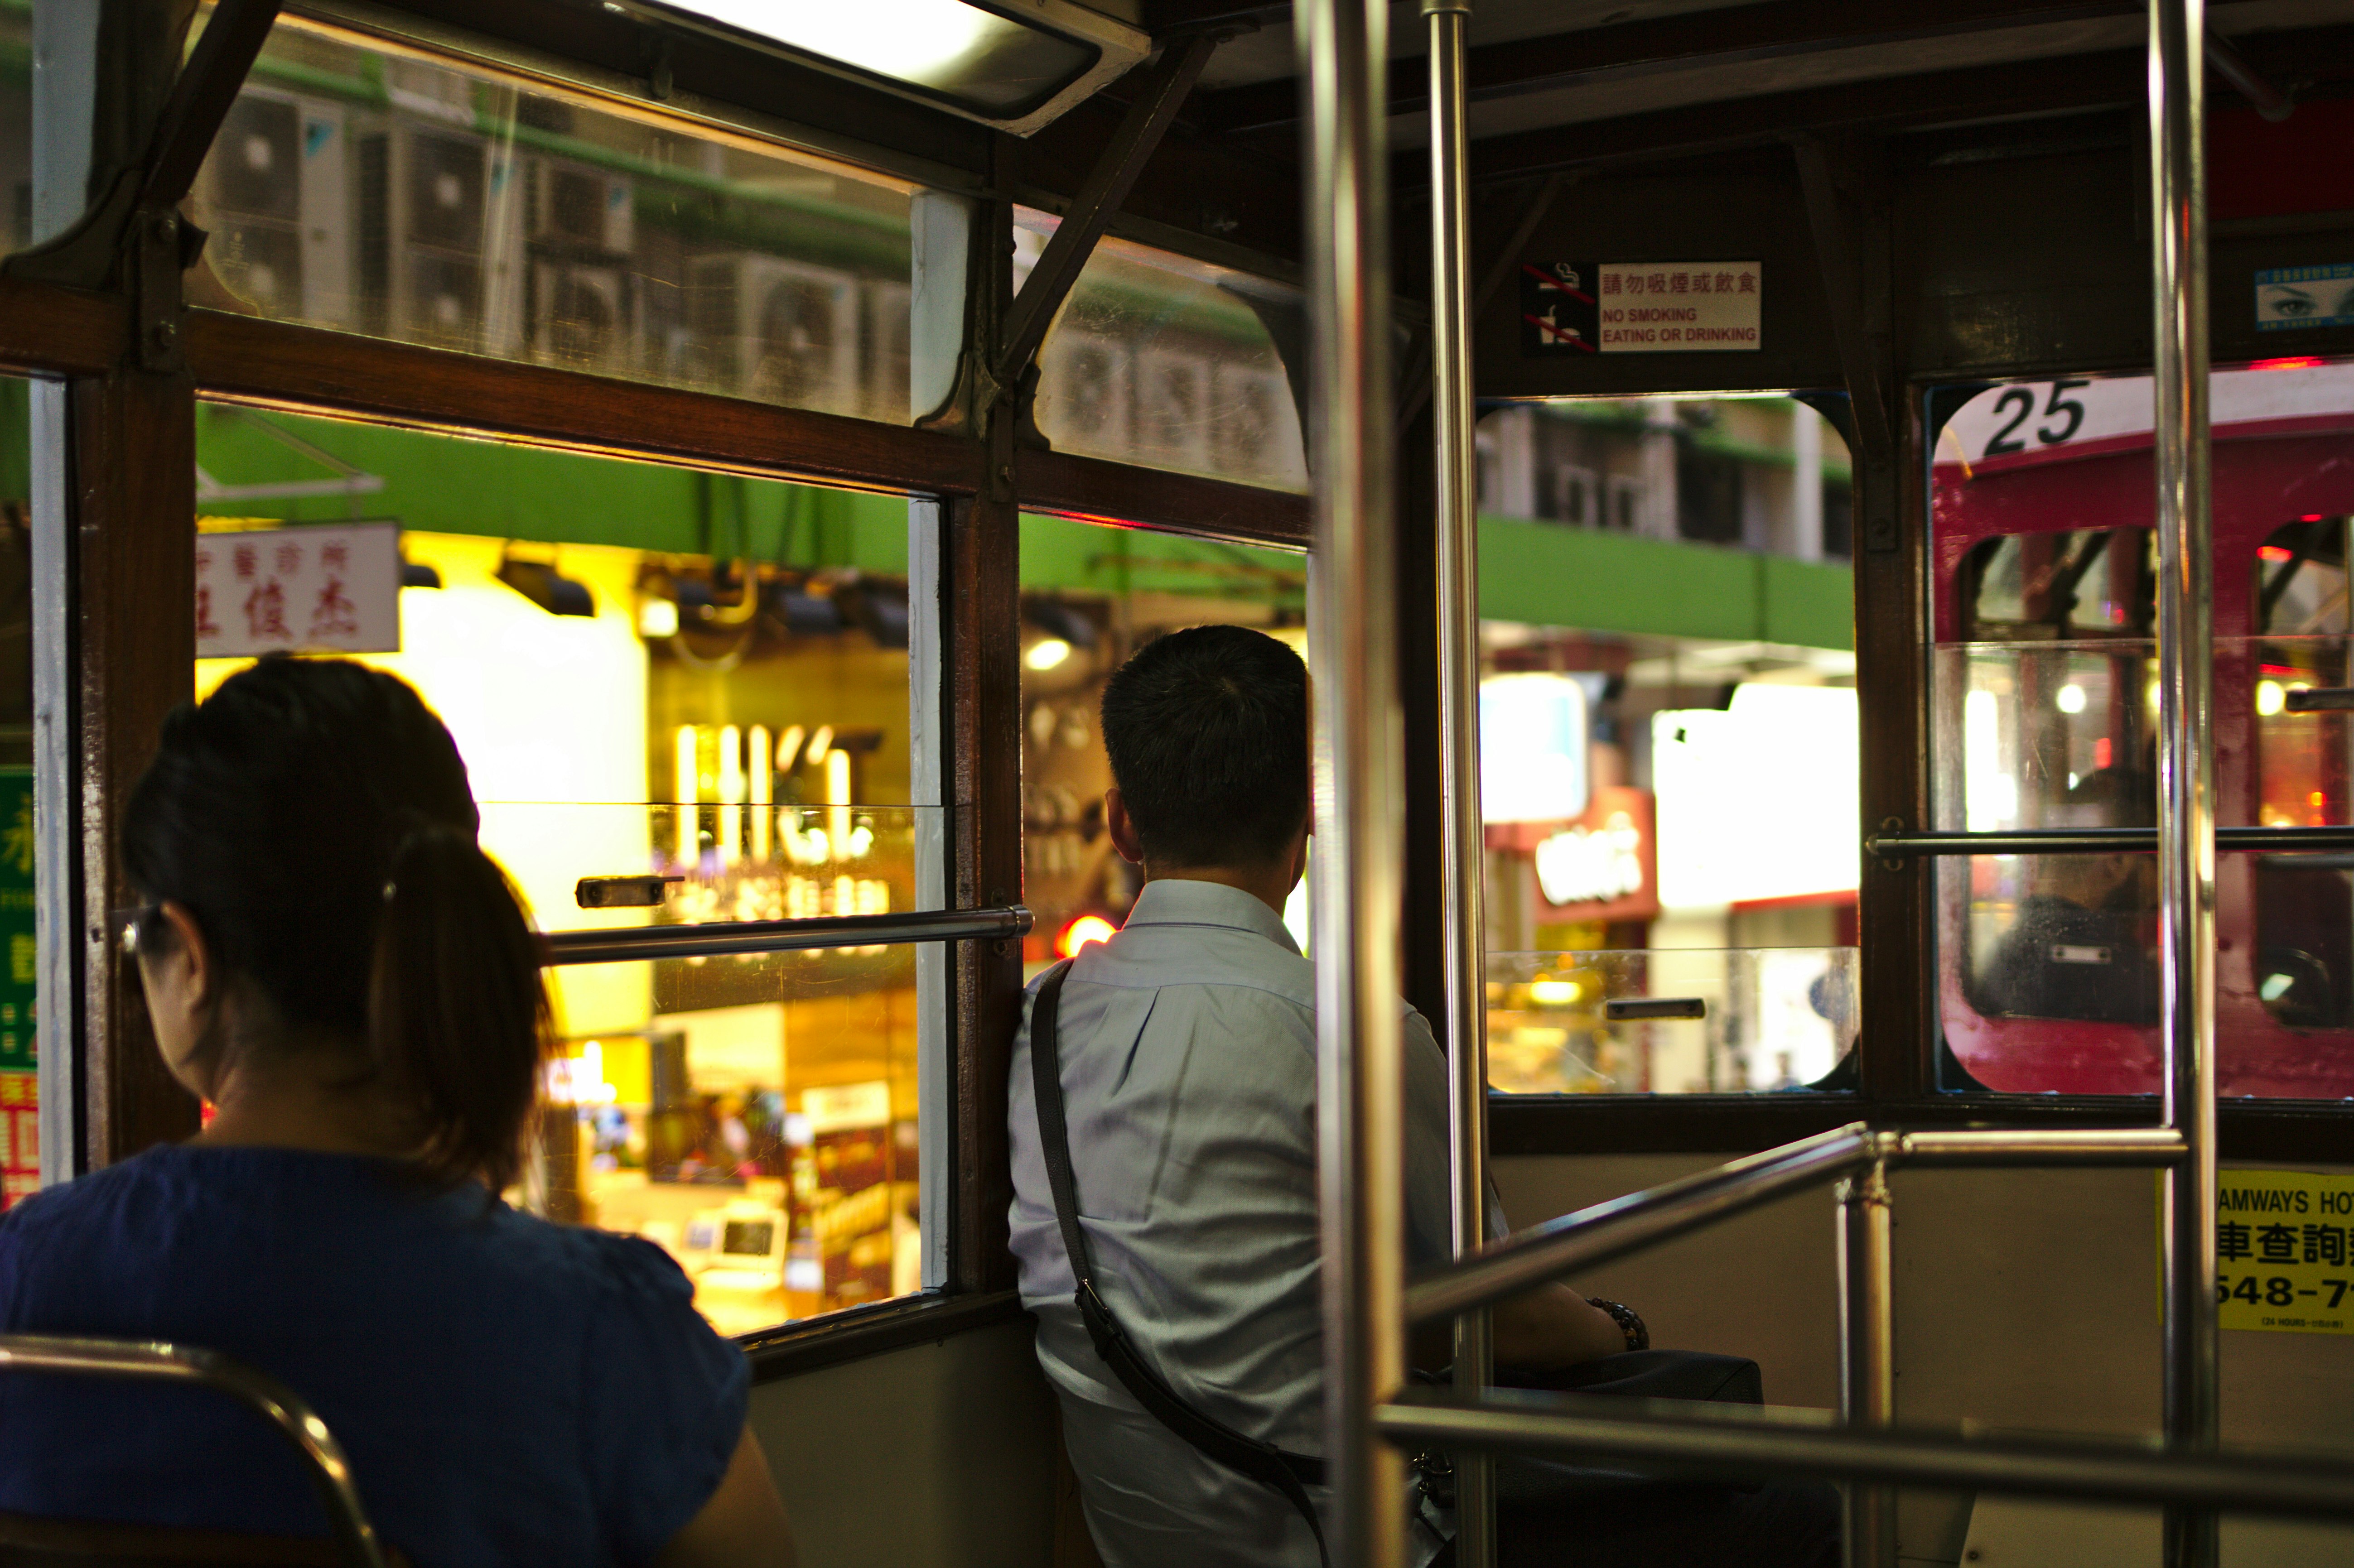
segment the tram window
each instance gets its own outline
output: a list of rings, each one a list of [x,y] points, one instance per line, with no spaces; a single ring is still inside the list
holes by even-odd
[[[1024,895],[1036,921],[1024,945],[1025,969],[1033,975],[1092,939],[1108,936],[1124,921],[1140,888],[1140,872],[1118,855],[1104,827],[1101,799],[1112,781],[1098,724],[1104,683],[1129,654],[1164,631],[1202,624],[1248,624],[1286,641],[1306,657],[1304,558],[1295,554],[1033,515],[1022,519]],[[1284,913],[1296,940],[1307,941],[1305,881]]]
[[[536,90],[525,79],[369,47],[290,16],[281,19],[217,137],[191,199],[191,216],[212,234],[189,292],[192,302],[377,336],[905,424],[909,413],[910,190],[904,185],[779,150],[596,110]]]
[[[37,1189],[40,1178],[36,999],[38,960],[34,908],[32,734],[29,420],[30,382],[0,376],[0,949],[7,959],[0,968],[0,1211]]]
[[[1932,662],[1934,825],[1950,831],[2154,823],[2158,719],[2147,377],[2049,381],[1986,389],[1963,407],[1938,439],[1932,490],[1938,646]],[[2349,821],[2348,715],[2298,694],[2354,683],[2348,650],[2346,516],[2354,510],[2354,366],[2300,360],[2216,373],[2210,390],[2213,429],[2215,785],[2220,825],[2332,825]],[[1936,870],[1940,1012],[1947,1042],[1967,1070],[1989,1087],[2009,1092],[2151,1093],[2158,1089],[2156,857],[2107,853],[1943,860]],[[2354,1093],[2354,881],[2347,856],[2223,853],[2218,857],[2218,1033],[2221,1092],[2241,1097],[2339,1099]]]
[[[906,502],[239,408],[203,406],[197,419],[199,555],[200,694],[268,642],[351,653],[408,678],[452,728],[482,807],[483,843],[516,881],[542,929],[888,913],[938,905],[918,878],[919,841],[938,832],[938,808],[913,808]],[[915,1290],[926,1283],[921,1192],[924,1124],[917,1086],[918,1014],[945,1001],[919,989],[917,949],[895,947],[563,967],[550,971],[562,1047],[550,1070],[534,1177],[516,1196],[560,1218],[639,1234],[668,1248],[695,1281],[701,1309],[730,1334]],[[578,908],[581,877],[673,876],[657,907]],[[368,634],[380,623],[397,629],[397,649]]]
[[[1300,493],[1308,489],[1302,426],[1279,342],[1304,343],[1304,305],[1295,291],[1259,279],[1111,238],[1100,239],[1041,347],[1034,416],[1039,429],[1058,450],[1148,467],[1195,473]],[[1015,280],[1019,289],[1055,226],[1051,216],[1017,207]]]
[[[2155,624],[2156,549],[2154,532],[2146,527],[2118,527],[2006,535],[1984,540],[1973,548],[1964,566],[1963,588],[1971,640],[2010,641],[2043,638],[2152,637]]]
[[[0,12],[0,252],[20,249],[33,242],[36,227],[32,188],[31,123],[32,8],[11,6]],[[78,214],[64,214],[47,228],[61,228]]]

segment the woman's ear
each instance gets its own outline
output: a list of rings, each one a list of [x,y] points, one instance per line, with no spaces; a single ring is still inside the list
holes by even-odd
[[[159,1050],[166,1066],[184,1086],[201,1096],[209,1096],[209,1067],[200,1061],[217,1011],[219,979],[218,962],[193,913],[178,902],[164,902],[156,914],[170,933],[167,942],[143,944],[139,953],[140,978]]]

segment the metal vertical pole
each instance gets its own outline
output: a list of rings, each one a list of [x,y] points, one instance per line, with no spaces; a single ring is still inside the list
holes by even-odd
[[[1459,1257],[1486,1240],[1487,1085],[1483,896],[1484,836],[1479,779],[1477,469],[1471,346],[1472,310],[1465,104],[1469,0],[1422,0],[1428,30],[1432,234],[1433,408],[1437,439],[1437,578],[1438,603],[1445,945],[1444,966],[1450,1041],[1449,1160],[1453,1249]],[[1490,1568],[1495,1555],[1493,1470],[1488,1455],[1462,1450],[1454,1456],[1457,1494],[1457,1568]],[[1474,1398],[1494,1377],[1490,1315],[1483,1309],[1463,1314],[1455,1325],[1454,1372],[1457,1390]]]
[[[1315,490],[1310,586],[1311,664],[1315,673],[1315,931],[1327,1468],[1334,1491],[1330,1531],[1333,1563],[1353,1568],[1399,1568],[1405,1558],[1404,1459],[1372,1430],[1371,1408],[1404,1381],[1401,1006],[1396,976],[1403,744],[1395,683],[1389,249],[1386,217],[1385,8],[1380,0],[1301,0],[1295,17],[1306,93],[1306,205],[1311,334],[1310,423]]]
[[[1849,1425],[1886,1428],[1894,1423],[1892,1224],[1884,1162],[1877,1162],[1862,1175],[1840,1184],[1838,1247],[1840,1296],[1840,1416]],[[1892,1489],[1850,1481],[1843,1483],[1843,1549],[1848,1568],[1893,1568],[1895,1562],[1895,1498]]]
[[[2211,741],[2212,566],[2210,470],[2207,265],[2203,169],[2202,0],[2150,0],[2148,57],[2155,334],[2154,440],[2161,585],[2158,599],[2160,719],[2158,822],[2161,1015],[2164,1037],[2166,1124],[2181,1131],[2190,1154],[2164,1176],[2164,1409],[2168,1442],[2185,1450],[2212,1447],[2218,1432],[2215,1209],[2217,1199],[2214,1036],[2215,873]],[[2219,1546],[2213,1513],[2168,1509],[2165,1530],[2167,1568],[2213,1568]]]

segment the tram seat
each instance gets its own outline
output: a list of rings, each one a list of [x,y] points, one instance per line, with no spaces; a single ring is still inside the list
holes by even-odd
[[[379,1543],[367,1521],[340,1446],[307,1404],[274,1380],[217,1352],[164,1342],[25,1335],[0,1335],[0,1372],[197,1383],[237,1400],[278,1428],[299,1452],[336,1534],[294,1537],[60,1519],[0,1512],[0,1568],[67,1563],[75,1568],[164,1568],[194,1563],[253,1568],[408,1568],[406,1558]]]
[[[327,1538],[263,1536],[160,1527],[49,1519],[0,1511],[0,1568],[178,1568],[189,1564],[231,1565],[235,1568],[335,1568],[345,1561],[337,1543]]]

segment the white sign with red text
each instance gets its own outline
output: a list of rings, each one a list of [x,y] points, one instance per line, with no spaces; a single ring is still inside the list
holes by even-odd
[[[199,534],[196,542],[196,602],[198,657],[250,657],[274,651],[394,652],[400,647],[398,598],[401,577],[398,523],[387,522],[342,525],[304,525],[261,531]]]

